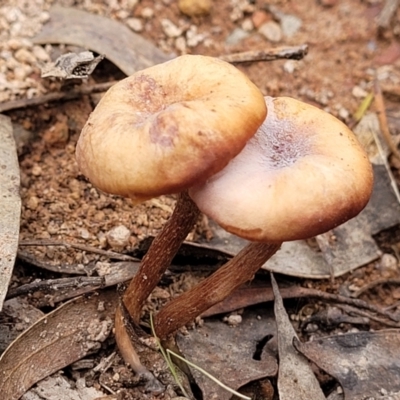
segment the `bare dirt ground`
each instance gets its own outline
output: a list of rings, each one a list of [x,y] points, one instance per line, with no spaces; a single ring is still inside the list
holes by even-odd
[[[387,27],[378,27],[377,19],[386,3],[382,0],[310,0],[298,1],[224,0],[213,2],[206,16],[190,16],[183,14],[175,0],[72,1],[68,0],[41,1],[3,0],[0,5],[0,105],[14,100],[38,97],[65,89],[56,81],[42,80],[39,66],[76,47],[50,44],[43,46],[33,44],[32,38],[48,20],[50,7],[56,5],[72,7],[114,19],[126,25],[166,53],[219,56],[250,50],[263,50],[270,47],[308,44],[309,52],[302,61],[249,62],[237,66],[260,88],[264,95],[294,97],[322,108],[350,125],[354,122],[353,115],[373,88],[373,81],[376,77],[384,90],[389,124],[394,141],[398,142],[400,131],[398,108],[398,90],[400,79],[400,10],[396,11]],[[85,95],[73,100],[46,103],[41,105],[6,111],[19,133],[17,140],[20,164],[22,208],[20,239],[22,244],[10,288],[16,288],[24,284],[68,276],[55,272],[61,266],[70,266],[74,270],[98,277],[110,263],[110,257],[92,252],[92,248],[142,257],[139,245],[143,239],[157,234],[172,212],[175,201],[174,196],[164,196],[136,206],[126,199],[101,193],[90,185],[79,171],[75,159],[75,146],[81,130],[98,99],[97,95]],[[286,284],[295,284],[341,295],[345,287],[355,291],[380,279],[385,281],[360,294],[360,298],[376,306],[398,310],[400,230],[393,228],[377,237],[383,258],[333,281],[283,278]],[[72,382],[85,375],[86,384],[120,400],[138,398],[134,375],[117,354],[100,383],[99,376],[84,367],[65,369],[65,374]],[[155,310],[169,299],[190,287],[204,271],[204,262],[198,273],[187,256],[180,271],[170,272],[149,301],[146,311]],[[83,85],[120,80],[125,74],[106,59]],[[301,337],[309,339],[310,333],[301,331],[300,324],[296,324],[303,313],[314,313],[321,305],[316,300],[290,301],[290,312]],[[48,312],[59,303],[41,289],[24,295],[30,304]],[[214,234],[204,216],[187,240],[207,242]],[[115,351],[116,347],[111,335],[103,344],[100,353],[90,358],[97,362]],[[356,328],[350,322],[314,335],[348,331]],[[378,321],[370,321],[357,329],[367,330],[388,327]],[[399,179],[400,160],[389,158],[393,175]],[[269,386],[265,383],[257,398],[275,399],[277,395],[268,394]],[[331,379],[319,375],[321,383],[326,381],[325,391],[334,386]],[[12,325],[16,320],[4,314],[0,321]],[[54,246],[55,242],[67,244],[80,244],[81,248]]]

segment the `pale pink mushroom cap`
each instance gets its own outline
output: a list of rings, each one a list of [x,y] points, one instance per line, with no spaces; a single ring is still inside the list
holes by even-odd
[[[189,194],[201,210],[229,232],[253,241],[268,242],[279,242],[309,238],[329,230],[357,215],[366,205],[371,194],[373,183],[372,168],[365,153],[349,128],[333,116],[315,107],[290,98],[279,98],[265,97],[268,110],[268,116],[254,137],[250,139],[245,148],[226,167],[203,184],[190,189]]]
[[[138,201],[160,195],[181,192],[196,183],[203,182],[226,166],[228,162],[242,150],[249,138],[253,136],[265,118],[267,112],[262,93],[243,73],[229,63],[211,57],[196,55],[186,55],[138,72],[114,85],[103,97],[91,115],[83,129],[77,144],[76,157],[81,172],[98,188],[106,192],[129,197]]]

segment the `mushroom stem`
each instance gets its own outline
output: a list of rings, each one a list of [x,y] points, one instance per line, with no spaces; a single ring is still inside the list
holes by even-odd
[[[215,304],[223,300],[239,286],[247,281],[252,279],[254,275],[269,258],[273,256],[280,247],[282,243],[250,243],[233,258],[225,264],[214,273],[189,290],[167,304],[155,317],[155,332],[159,338],[164,339],[169,335],[184,325],[189,322]]]
[[[133,322],[137,324],[139,323],[143,304],[156,286],[186,237],[193,227],[196,222],[200,212],[196,205],[191,199],[186,192],[182,192],[179,197],[173,213],[161,231],[154,239],[148,251],[142,260],[139,270],[130,283],[123,296],[123,302],[131,317]]]

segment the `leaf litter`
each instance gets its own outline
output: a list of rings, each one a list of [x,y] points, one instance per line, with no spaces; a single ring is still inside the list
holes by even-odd
[[[66,303],[43,317],[24,332],[10,345],[0,358],[0,391],[6,400],[18,400],[32,385],[59,370],[67,366],[99,348],[111,333],[117,298],[115,291],[103,291],[99,294],[94,294],[89,298],[79,297]]]
[[[12,124],[10,118],[0,114],[0,312],[3,304],[11,278],[18,246],[21,208],[21,200],[19,192],[20,177],[16,146],[13,134]]]

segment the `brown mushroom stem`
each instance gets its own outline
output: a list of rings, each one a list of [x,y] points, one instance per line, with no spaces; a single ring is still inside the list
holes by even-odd
[[[269,258],[273,256],[280,247],[282,243],[250,243],[233,258],[214,273],[189,290],[167,304],[155,317],[155,331],[158,337],[163,339],[184,325],[189,322],[215,304],[223,300],[239,286],[247,281],[252,279],[254,275]]]
[[[139,323],[143,304],[156,286],[186,237],[193,227],[196,222],[200,212],[196,205],[190,198],[186,192],[182,192],[179,196],[176,206],[170,218],[164,226],[162,230],[154,239],[148,251],[142,260],[139,270],[130,283],[123,296],[123,302],[131,317],[133,322],[137,324]]]

